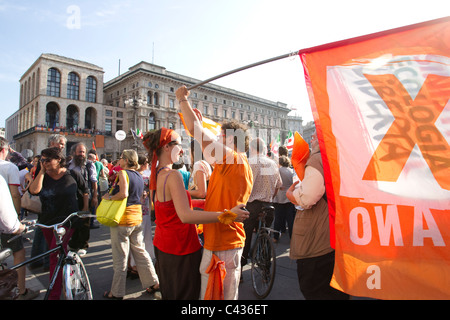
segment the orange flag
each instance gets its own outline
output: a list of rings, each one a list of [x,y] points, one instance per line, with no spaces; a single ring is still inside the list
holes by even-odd
[[[226,274],[225,262],[220,260],[214,253],[209,265],[205,272],[209,274],[207,286],[204,298],[204,300],[224,300],[224,295],[223,282],[225,278]]]
[[[292,149],[291,161],[294,169],[299,179],[303,181],[305,169],[305,165],[309,157],[310,153],[309,145],[297,131],[294,134],[293,151]]]
[[[450,146],[450,17],[440,19],[302,50],[299,54],[305,70],[305,77],[321,150],[330,216],[330,222],[334,218],[331,242],[335,247],[335,266],[331,286],[352,295],[385,299],[450,299],[450,293]]]

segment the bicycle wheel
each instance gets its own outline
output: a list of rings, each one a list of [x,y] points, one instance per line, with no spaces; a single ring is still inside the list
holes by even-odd
[[[270,237],[267,233],[262,232],[258,234],[252,254],[251,259],[251,271],[253,291],[259,299],[263,299],[268,296],[273,286],[276,268],[276,256],[274,247]]]
[[[63,288],[66,300],[93,300],[92,292],[88,276],[86,270],[82,261],[79,256],[75,253],[69,251],[63,270]]]

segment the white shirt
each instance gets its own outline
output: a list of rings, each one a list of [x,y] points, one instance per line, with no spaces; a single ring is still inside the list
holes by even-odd
[[[17,166],[14,164],[8,161],[2,160],[0,160],[0,174],[6,181],[7,185],[13,185],[20,186],[19,170]]]
[[[0,233],[11,234],[15,233],[20,227],[20,222],[14,206],[10,192],[9,187],[2,175],[0,175],[0,193],[2,197],[0,204]]]

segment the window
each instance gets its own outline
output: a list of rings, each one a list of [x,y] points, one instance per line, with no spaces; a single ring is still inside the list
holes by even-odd
[[[227,110],[223,110],[223,117],[226,118],[227,118]]]
[[[79,115],[78,108],[74,105],[69,105],[67,109],[66,126],[67,129],[71,131],[75,131],[78,129],[79,121]]]
[[[154,95],[154,105],[159,105],[159,96],[157,92],[155,92]]]
[[[149,131],[157,129],[156,128],[156,124],[155,117],[154,113],[150,113],[149,118],[148,129]]]
[[[47,104],[46,109],[46,126],[49,128],[53,128],[58,127],[60,126],[59,121],[59,113],[60,115],[59,107],[56,103],[52,102],[51,102]]]
[[[214,116],[218,116],[218,108],[216,107],[214,107]]]
[[[116,130],[123,130],[123,120],[117,120],[116,123]]]
[[[175,107],[175,103],[174,99],[169,99],[169,107],[172,109],[176,108]]]
[[[48,69],[47,88],[47,95],[57,97],[61,96],[60,95],[60,84],[61,80],[60,73],[57,69],[53,68]]]
[[[204,106],[204,114],[208,114],[208,106]]]
[[[113,114],[112,110],[105,110],[105,115],[108,117],[112,117]]]
[[[88,76],[86,82],[86,101],[91,102],[96,102],[96,98],[97,82],[95,78],[91,76]]]
[[[151,91],[148,91],[147,94],[147,104],[150,105],[152,101],[152,95]]]
[[[121,112],[117,111],[117,118],[123,118],[123,112]]]
[[[107,134],[111,134],[112,132],[112,119],[105,119],[105,131]]]
[[[96,117],[96,110],[92,107],[88,107],[85,112],[85,128],[88,129],[95,129]],[[112,120],[111,119],[107,119],[105,120],[110,120],[112,124]]]
[[[67,98],[69,99],[78,100],[79,98],[79,77],[76,73],[72,72],[71,71],[68,75],[67,90]]]

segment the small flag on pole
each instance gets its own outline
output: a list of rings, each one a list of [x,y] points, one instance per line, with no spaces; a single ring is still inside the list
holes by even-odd
[[[210,131],[216,136],[217,136],[220,134],[221,130],[221,125],[218,123],[217,123],[210,119],[206,118],[202,116],[202,126]],[[178,114],[185,129],[189,136],[193,137],[193,136],[189,131],[184,120],[182,113],[178,113]]]
[[[294,141],[294,137],[292,131],[289,131],[287,138],[285,139],[284,146],[286,146],[288,150],[292,150],[293,149]]]
[[[278,135],[275,140],[276,141],[272,141],[271,145],[270,143],[271,151],[275,156],[277,156],[279,155],[280,137],[280,134],[278,134]]]

